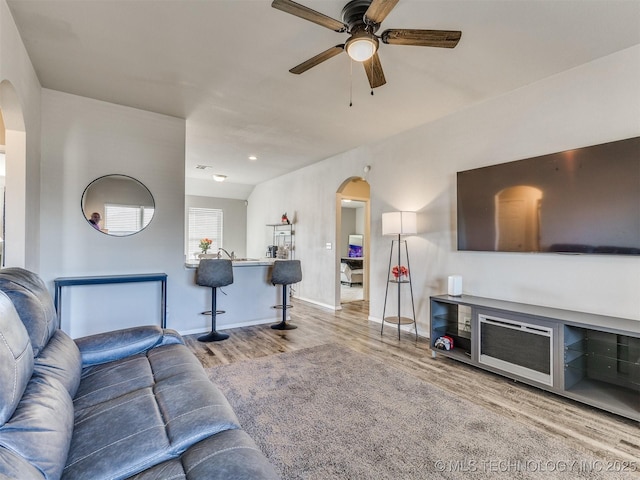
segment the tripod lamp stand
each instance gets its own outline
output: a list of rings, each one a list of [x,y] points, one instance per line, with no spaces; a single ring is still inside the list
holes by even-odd
[[[415,318],[415,309],[412,288],[407,242],[400,237],[404,235],[415,235],[417,232],[417,216],[416,212],[410,212],[403,211],[399,212],[390,212],[382,214],[382,235],[397,235],[397,239],[392,240],[389,261],[388,279],[383,310],[383,320],[381,330],[382,335],[385,323],[396,324],[398,329],[398,340],[400,336],[401,325],[413,324],[415,329],[416,339],[417,342],[417,326]],[[413,317],[401,316],[401,287],[408,284],[411,301]],[[393,316],[386,316],[386,310],[389,291],[389,285],[395,283],[397,291],[397,315]],[[406,260],[406,268],[402,262],[402,246],[404,243],[404,256]],[[394,259],[394,247],[397,247],[396,257],[397,263],[392,266]]]

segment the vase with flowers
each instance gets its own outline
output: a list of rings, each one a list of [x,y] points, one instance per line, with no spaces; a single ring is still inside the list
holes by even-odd
[[[213,242],[212,240],[207,238],[204,238],[200,240],[199,246],[202,254],[207,254],[207,253]]]

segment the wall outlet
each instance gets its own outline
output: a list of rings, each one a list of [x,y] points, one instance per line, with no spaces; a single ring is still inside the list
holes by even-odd
[[[325,248],[329,250],[333,249],[332,248],[332,244],[331,242],[327,242],[325,245]]]

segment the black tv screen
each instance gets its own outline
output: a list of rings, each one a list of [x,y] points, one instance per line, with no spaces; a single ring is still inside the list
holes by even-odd
[[[464,171],[457,173],[457,223],[458,249],[474,251],[539,252],[640,255],[640,136],[629,139]]]

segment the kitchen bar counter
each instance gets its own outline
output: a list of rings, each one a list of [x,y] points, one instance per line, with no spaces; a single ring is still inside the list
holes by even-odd
[[[272,307],[282,303],[282,289],[271,284],[271,271],[275,259],[271,258],[262,259],[247,259],[233,261],[234,282],[230,285],[218,288],[217,303],[218,310],[223,310],[227,313],[217,316],[217,330],[269,323],[278,323],[281,319],[281,311]],[[193,285],[206,297],[201,304],[194,305],[194,311],[210,310],[211,294],[211,288],[199,286],[195,283],[195,270],[198,266],[199,260],[185,262],[185,268],[193,271]],[[210,316],[201,315],[202,319],[202,333],[210,330]]]
[[[273,258],[265,258],[257,259],[249,258],[247,259],[237,259],[232,261],[233,267],[263,266],[272,266],[274,261],[277,259]],[[185,268],[197,268],[200,260],[190,260],[185,263]]]

